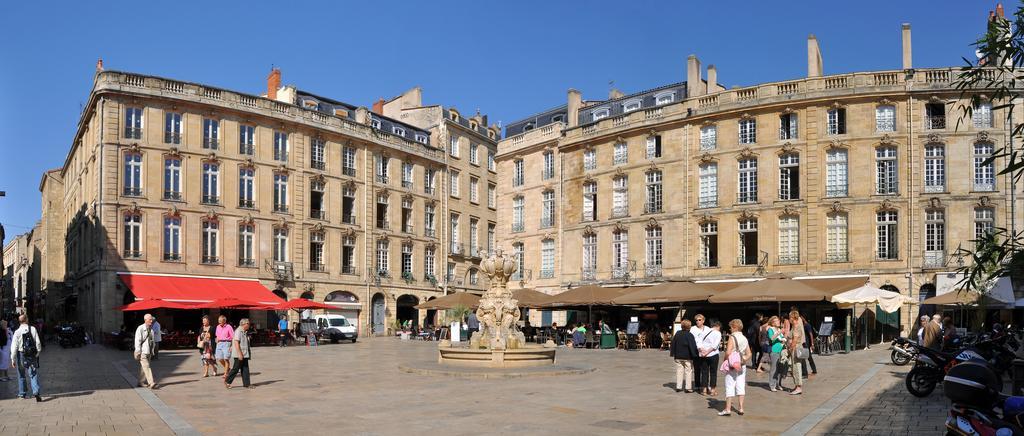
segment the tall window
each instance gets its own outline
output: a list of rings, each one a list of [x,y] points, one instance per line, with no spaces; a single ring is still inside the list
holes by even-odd
[[[479,219],[474,217],[470,217],[469,224],[469,237],[470,255],[476,257],[481,257],[480,251],[478,235],[479,227]]]
[[[324,170],[326,167],[326,162],[325,141],[320,138],[314,138],[311,140],[310,163],[311,168],[320,170]]]
[[[451,282],[455,281],[456,273],[456,264],[453,262],[448,262],[447,265],[446,276],[446,281]],[[515,273],[512,279],[516,279]]]
[[[487,194],[487,206],[491,208],[496,208],[496,187],[493,183],[488,183]]]
[[[555,173],[555,161],[553,152],[545,152],[543,155],[543,162],[542,179],[545,180],[553,178]]]
[[[314,179],[309,182],[310,190],[309,202],[310,212],[310,217],[314,219],[327,220],[326,192],[325,181]]]
[[[479,146],[475,143],[471,143],[469,149],[469,163],[475,165],[479,165],[478,150]]]
[[[582,270],[583,280],[594,280],[597,267],[597,235],[593,233],[588,233],[583,235],[583,257]]]
[[[899,243],[897,235],[898,216],[896,211],[879,211],[876,217],[876,240],[877,244],[876,257],[882,260],[894,260],[898,259],[898,247]]]
[[[849,261],[848,254],[848,215],[844,213],[835,213],[827,215],[827,238],[826,261],[832,263]]]
[[[779,194],[780,200],[795,200],[800,198],[800,184],[799,155],[795,153],[787,153],[779,156],[779,173],[780,177]]]
[[[239,225],[238,260],[239,266],[251,267],[255,266],[254,248],[255,232],[255,225],[248,223],[244,223]]]
[[[128,139],[141,139],[142,135],[143,119],[143,112],[142,108],[134,107],[126,107],[125,112],[125,120],[124,124],[125,128],[124,133],[124,137]]]
[[[254,155],[255,151],[255,127],[250,125],[245,125],[243,124],[239,126],[239,153],[243,155]]]
[[[655,135],[653,136],[649,136],[646,141],[646,158],[651,159],[660,158],[662,154],[662,150],[661,135]]]
[[[428,279],[434,278],[436,273],[435,266],[436,258],[435,260],[436,252],[436,248],[432,245],[426,247],[424,251],[424,271],[425,279],[430,280]]]
[[[356,172],[356,149],[351,147],[343,147],[343,174],[349,176],[355,176]]]
[[[424,192],[427,194],[434,194],[435,190],[436,170],[431,168],[424,169]]]
[[[628,177],[623,175],[613,179],[612,217],[620,217],[628,215]]]
[[[993,125],[992,112],[992,107],[991,103],[979,103],[974,106],[972,113],[973,126],[976,128],[991,128]]]
[[[479,182],[476,177],[470,177],[469,184],[469,198],[470,202],[475,204],[479,203],[478,192],[478,188]]]
[[[355,186],[344,185],[342,189],[342,222],[348,224],[356,224],[356,201]]]
[[[974,240],[981,240],[985,235],[993,232],[995,220],[994,217],[994,209],[990,207],[980,207],[974,209]]]
[[[460,196],[459,187],[460,189],[459,176],[459,172],[452,170],[449,177],[450,185],[450,195],[456,198]]]
[[[164,199],[173,200],[181,200],[181,167],[182,162],[180,158],[175,157],[165,158],[164,173]]]
[[[514,167],[513,170],[513,176],[512,183],[513,187],[523,186],[524,182],[524,162],[522,159],[518,159],[513,162]]]
[[[181,120],[182,116],[180,113],[169,112],[165,114],[165,129],[164,142],[171,144],[180,144],[182,135],[182,124]]]
[[[714,268],[719,266],[718,245],[718,226],[716,221],[707,221],[700,224],[700,250],[698,264],[699,268]]]
[[[324,242],[325,238],[323,232],[318,232],[314,231],[309,234],[309,270],[322,272],[326,270],[324,259]]]
[[[345,235],[342,239],[342,274],[356,274],[355,263],[355,236]]]
[[[424,208],[424,216],[425,236],[431,237],[435,237],[436,233],[435,228],[435,208],[434,204],[428,202]]]
[[[717,163],[705,163],[700,165],[699,170],[699,194],[698,207],[703,208],[717,207],[717,196],[718,192],[717,185]]]
[[[662,274],[662,258],[663,254],[662,243],[662,228],[659,226],[652,226],[647,228],[646,233],[646,252],[645,277],[660,277]]]
[[[878,147],[876,150],[876,193],[881,194],[898,194],[898,181],[897,150],[895,147]]]
[[[520,232],[524,231],[524,199],[522,196],[516,196],[513,200],[512,232]]]
[[[455,136],[450,136],[450,143],[449,152],[452,157],[459,157],[459,137]]]
[[[141,248],[142,244],[141,237],[141,225],[142,219],[141,214],[135,213],[128,213],[124,215],[124,257],[129,258],[140,258],[142,255]]]
[[[875,113],[876,123],[876,131],[881,132],[895,132],[895,106],[891,105],[882,105],[877,107]]]
[[[714,150],[717,146],[717,127],[714,125],[709,125],[707,126],[703,126],[700,130],[700,150]]]
[[[618,142],[614,144],[613,164],[617,165],[624,164],[628,162],[628,146],[626,142]]]
[[[583,154],[583,158],[584,170],[588,171],[596,169],[597,165],[596,152],[593,148],[584,150]]]
[[[512,244],[513,250],[513,257],[517,264],[516,270],[512,275],[511,280],[522,280],[524,276],[525,261],[525,257],[524,244],[521,242]]]
[[[486,244],[486,251],[485,255],[493,252],[495,245],[495,237],[496,227],[494,223],[488,223],[487,227]]]
[[[382,192],[376,196],[376,227],[380,229],[389,229],[389,197],[386,193]]]
[[[597,182],[585,182],[583,185],[583,214],[582,221],[595,221],[597,218]]]
[[[388,183],[389,167],[389,158],[385,156],[381,155],[376,155],[375,158],[376,163],[375,167],[377,183],[386,184]]]
[[[613,254],[612,278],[623,278],[627,276],[629,272],[628,234],[627,230],[617,230],[613,232],[613,242],[612,246]]]
[[[288,251],[288,229],[281,227],[274,228],[273,260],[276,262],[287,262],[289,258]]]
[[[376,252],[376,270],[378,275],[383,276],[389,276],[389,239],[380,239],[377,241]]]
[[[202,223],[202,245],[201,262],[207,264],[214,264],[219,262],[218,251],[219,222],[211,220],[204,220]]]
[[[181,261],[181,218],[174,216],[169,216],[164,219],[164,254],[163,259],[166,261]]]
[[[239,207],[244,208],[255,208],[254,197],[254,178],[255,170],[251,167],[239,167]]]
[[[219,195],[219,164],[204,161],[203,166],[202,189],[202,203],[207,204],[219,204],[220,200]]]
[[[739,143],[744,144],[752,144],[756,142],[756,120],[752,118],[739,120]]]
[[[412,278],[413,254],[413,244],[402,244],[402,255],[401,262],[402,274],[403,278]]]
[[[450,216],[450,231],[451,253],[456,254],[462,254],[463,252],[461,244],[460,225],[460,215],[456,213],[452,213]]]
[[[489,150],[487,152],[487,166],[488,170],[493,171],[495,171],[495,164],[494,155],[493,151]]]
[[[662,172],[657,170],[653,170],[646,173],[646,188],[645,211],[647,213],[660,213],[662,210],[663,197],[662,192]]]
[[[924,184],[925,192],[941,192],[945,191],[945,147],[940,144],[930,144],[925,147],[925,153]]]
[[[540,278],[550,278],[554,277],[555,251],[555,244],[553,239],[544,239],[541,243],[542,250],[541,253],[541,263]]]
[[[778,256],[780,264],[796,264],[800,262],[799,247],[799,218],[795,216],[784,216],[779,219],[778,240]]]
[[[750,203],[757,202],[757,160],[752,157],[747,159],[742,159],[738,161],[738,203]]]
[[[780,140],[786,140],[797,139],[798,134],[797,125],[797,115],[794,113],[788,113],[780,115]]]
[[[982,142],[974,144],[973,167],[974,165],[974,191],[991,191],[995,190],[995,180],[994,163],[990,160],[994,151],[994,147],[992,143]]]
[[[945,129],[946,120],[945,113],[945,104],[941,103],[925,103],[925,129]]]
[[[758,223],[756,219],[745,219],[739,221],[739,265],[757,265],[759,256],[758,239]]]
[[[926,267],[937,267],[944,265],[945,243],[945,232],[944,211],[940,209],[930,209],[925,211],[925,246],[924,261]]]
[[[839,148],[832,148],[826,151],[826,197],[844,197],[848,195],[848,154],[847,150]]]
[[[549,190],[542,193],[542,213],[540,225],[540,228],[548,228],[553,226],[555,211],[555,196],[554,191]]]
[[[276,131],[274,133],[274,160],[284,162],[288,162],[288,153],[289,149],[288,144],[288,134],[284,132]]]
[[[217,150],[219,146],[219,121],[214,119],[204,118],[203,121],[203,143],[202,147],[205,149]]]
[[[274,173],[274,186],[273,207],[275,212],[288,212],[288,175],[281,173]]]
[[[142,190],[141,186],[142,182],[141,172],[142,170],[142,155],[138,153],[133,153],[129,152],[124,154],[124,196],[142,196]]]
[[[827,111],[827,135],[839,135],[846,134],[846,112],[845,108],[834,108]]]

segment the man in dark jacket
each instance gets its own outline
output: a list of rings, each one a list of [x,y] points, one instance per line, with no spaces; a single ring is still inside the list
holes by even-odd
[[[676,392],[682,391],[685,378],[685,386],[687,394],[693,392],[692,388],[693,378],[693,359],[699,356],[695,339],[693,335],[690,331],[692,324],[688,319],[681,322],[681,329],[676,332],[671,342],[670,351],[670,356],[675,360],[676,366]]]
[[[749,346],[752,351],[751,366],[752,369],[756,368],[762,353],[762,348],[759,342],[760,330],[763,320],[763,313],[756,313],[754,319],[751,320],[746,331],[746,336]]]

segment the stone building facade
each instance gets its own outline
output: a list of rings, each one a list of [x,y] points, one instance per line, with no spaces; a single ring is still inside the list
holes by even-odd
[[[993,151],[1007,145],[1008,131],[997,102],[989,101],[983,88],[963,94],[955,88],[958,68],[913,69],[910,64],[910,25],[904,25],[903,69],[824,76],[816,38],[808,39],[808,76],[802,79],[727,89],[717,83],[717,70],[710,65],[704,78],[697,57],[688,58],[686,82],[628,95],[614,91],[606,100],[584,101],[579,91],[569,90],[566,105],[508,125],[505,138],[499,143],[499,236],[504,248],[522,254],[521,266],[534,274],[519,285],[554,293],[586,283],[629,285],[671,280],[733,280],[772,275],[789,276],[870,275],[871,282],[917,298],[935,294],[937,286],[966,259],[956,256],[957,248],[971,248],[971,239],[995,227],[1020,227],[1023,215],[1011,216],[1011,181],[995,174],[1005,162],[984,163]],[[980,96],[972,117],[963,118],[961,108]],[[902,325],[907,326],[911,311],[903,311]]]
[[[135,298],[116,275],[124,272],[230,278],[255,278],[284,299],[302,297],[335,305],[357,325],[361,335],[384,334],[395,319],[422,323],[428,315],[412,306],[454,288],[444,277],[451,242],[444,231],[451,203],[444,187],[451,173],[442,136],[445,129],[420,127],[367,109],[282,85],[279,69],[269,74],[267,93],[260,96],[152,76],[105,70],[98,64],[94,86],[66,161],[54,179],[63,183],[60,223],[67,236],[64,285],[75,300],[77,319],[94,331],[115,331],[123,319],[116,308]],[[277,314],[252,313],[258,327],[272,326]],[[480,125],[477,132],[495,146],[498,130]],[[455,258],[462,270],[470,270],[474,257]],[[495,222],[494,213],[476,212],[483,222]],[[461,285],[462,290],[484,290],[485,283]]]

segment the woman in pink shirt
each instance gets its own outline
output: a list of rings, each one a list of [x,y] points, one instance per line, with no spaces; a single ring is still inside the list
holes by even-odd
[[[231,346],[234,335],[234,330],[232,326],[228,324],[225,316],[221,315],[218,319],[218,324],[216,328],[216,350],[215,355],[218,364],[222,365],[224,369],[224,377],[229,371],[229,364],[231,357]]]

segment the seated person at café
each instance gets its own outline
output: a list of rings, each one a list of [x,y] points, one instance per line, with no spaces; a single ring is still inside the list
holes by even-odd
[[[573,339],[574,347],[585,347],[585,335],[587,330],[584,324],[580,324],[573,333]]]

